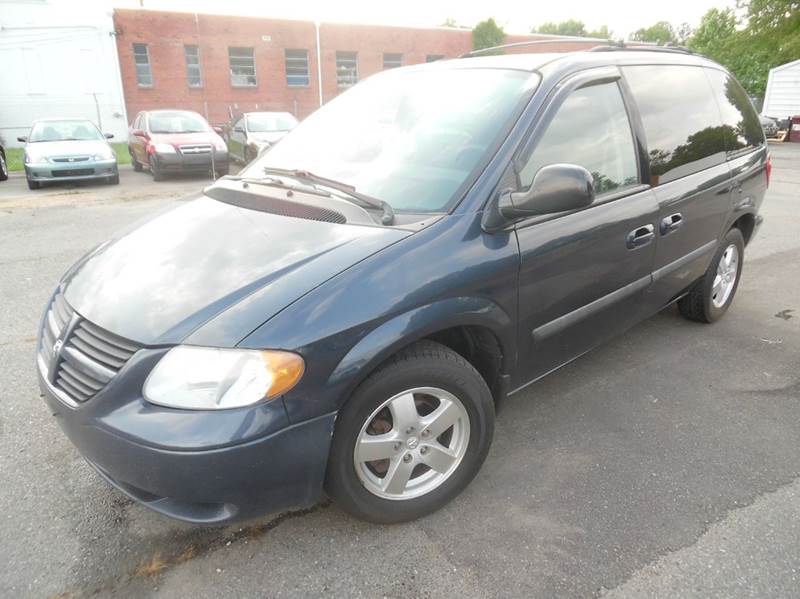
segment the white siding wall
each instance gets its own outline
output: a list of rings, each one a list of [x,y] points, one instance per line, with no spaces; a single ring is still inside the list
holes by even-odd
[[[19,146],[16,136],[25,135],[34,119],[49,117],[88,117],[106,132],[113,133],[117,140],[124,140],[127,134],[126,117],[110,7],[101,0],[23,0],[0,0],[0,135],[8,147]]]
[[[774,68],[770,71],[765,96],[762,114],[772,117],[781,119],[795,115],[800,115],[800,60]]]

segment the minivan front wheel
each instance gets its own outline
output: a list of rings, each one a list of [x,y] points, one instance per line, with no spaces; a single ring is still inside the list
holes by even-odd
[[[714,322],[723,316],[732,302],[740,280],[744,255],[744,239],[741,232],[738,228],[732,228],[723,239],[703,278],[697,282],[690,292],[678,302],[679,309],[682,315],[691,320],[708,323]]]
[[[423,340],[396,355],[364,381],[339,414],[332,444],[327,476],[327,490],[340,507],[359,518],[378,523],[394,523],[412,520],[433,512],[455,497],[471,481],[482,465],[492,440],[494,421],[494,406],[491,394],[481,375],[459,354],[438,343]]]

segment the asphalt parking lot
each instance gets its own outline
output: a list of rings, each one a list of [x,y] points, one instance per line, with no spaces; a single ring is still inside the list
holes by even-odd
[[[353,520],[331,505],[225,528],[196,528],[169,520],[131,503],[101,480],[66,440],[38,396],[34,367],[35,330],[45,301],[62,272],[83,253],[115,231],[198,190],[204,182],[193,178],[154,184],[149,176],[123,169],[120,186],[89,185],[29,192],[19,177],[0,185],[0,561],[0,596],[5,597],[372,597],[508,596],[541,597],[798,597],[800,574],[800,144],[773,146],[774,176],[764,207],[765,225],[747,250],[743,278],[734,305],[723,320],[712,326],[686,322],[671,308],[513,397],[498,416],[494,445],[484,467],[470,487],[444,510],[412,524],[380,527]]]

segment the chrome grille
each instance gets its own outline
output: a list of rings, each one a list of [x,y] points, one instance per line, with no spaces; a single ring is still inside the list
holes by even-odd
[[[107,331],[83,318],[72,310],[61,293],[57,293],[48,309],[40,337],[39,359],[40,367],[50,384],[65,395],[71,402],[84,402],[90,399],[107,385],[141,346]]]
[[[73,156],[59,157],[51,158],[53,162],[63,163],[67,163],[82,162],[87,161],[92,157],[88,155],[82,155],[80,156]]]
[[[193,155],[200,154],[211,154],[212,146],[208,144],[203,144],[201,145],[183,145],[179,146],[179,151],[183,154],[189,154]]]

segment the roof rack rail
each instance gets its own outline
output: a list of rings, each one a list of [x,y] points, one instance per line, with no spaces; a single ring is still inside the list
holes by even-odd
[[[621,51],[646,51],[689,54],[695,54],[692,50],[686,47],[668,44],[663,46],[656,45],[643,42],[620,42],[610,41],[606,44],[596,46],[588,50],[592,52]],[[642,44],[640,45],[627,45],[629,44]]]
[[[614,43],[610,40],[601,38],[597,38],[573,36],[559,36],[548,39],[544,39],[518,42],[479,49],[462,54],[458,58],[467,58],[493,52],[500,50],[546,44],[570,43],[579,42],[601,42],[605,44]]]

